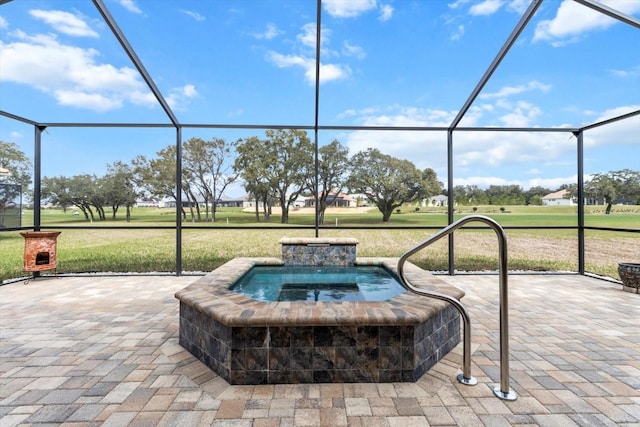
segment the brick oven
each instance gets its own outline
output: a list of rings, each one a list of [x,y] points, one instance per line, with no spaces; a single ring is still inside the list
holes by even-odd
[[[32,272],[36,275],[41,271],[56,269],[57,265],[56,255],[57,251],[57,237],[62,232],[56,231],[31,231],[19,233],[25,238],[24,259],[23,271]]]

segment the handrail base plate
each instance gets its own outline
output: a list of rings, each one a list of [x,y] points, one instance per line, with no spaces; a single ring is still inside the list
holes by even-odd
[[[495,387],[493,391],[495,396],[503,400],[511,401],[515,401],[517,398],[517,394],[511,390],[510,390],[506,393],[502,391],[500,387]]]
[[[458,383],[459,382],[465,385],[472,386],[476,385],[478,382],[476,378],[472,376],[466,379],[462,373],[457,376]]]

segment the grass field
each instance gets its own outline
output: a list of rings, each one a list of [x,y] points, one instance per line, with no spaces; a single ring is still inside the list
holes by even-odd
[[[98,272],[175,272],[176,234],[175,229],[128,229],[146,226],[174,227],[176,213],[171,209],[135,208],[131,223],[124,222],[123,213],[116,220],[88,223],[80,216],[74,216],[71,211],[43,210],[41,214],[42,227],[47,229],[61,227],[62,233],[58,239],[58,273]],[[295,226],[314,226],[313,211],[302,209],[290,212],[289,228],[247,229],[229,227],[281,226],[279,214],[274,214],[269,223],[256,223],[254,214],[237,208],[220,208],[216,222],[183,222],[182,245],[182,271],[210,271],[230,259],[241,256],[281,256],[278,241],[281,237],[314,236],[314,229],[296,229]],[[576,271],[578,267],[578,238],[576,229],[509,229],[509,227],[575,227],[577,223],[576,207],[540,207],[506,206],[503,212],[496,206],[479,206],[475,212],[469,207],[455,213],[457,218],[474,213],[490,216],[507,229],[510,270]],[[320,237],[354,237],[359,240],[358,255],[395,257],[448,224],[445,208],[416,211],[413,207],[393,214],[389,223],[382,223],[380,213],[375,209],[365,212],[341,209],[326,212],[325,227],[320,229]],[[587,230],[585,242],[586,271],[618,279],[616,268],[619,261],[640,262],[640,233],[629,233]],[[477,271],[498,269],[497,239],[491,230],[465,230],[455,233],[455,264],[457,270]],[[26,275],[22,270],[24,240],[18,232],[0,232],[0,279],[4,281]],[[601,207],[589,207],[585,214],[586,226],[640,229],[640,206],[615,207],[612,215],[604,215]],[[413,257],[411,261],[429,270],[446,270],[448,263],[447,240],[443,239]],[[28,212],[23,216],[23,225],[33,224],[32,214]],[[417,227],[435,227],[431,229],[389,229],[385,227]],[[345,229],[341,227],[366,227],[371,229]],[[97,228],[81,229],[85,226]]]

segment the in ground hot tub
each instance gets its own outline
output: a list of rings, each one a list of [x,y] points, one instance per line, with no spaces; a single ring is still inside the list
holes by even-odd
[[[200,360],[232,384],[322,383],[329,382],[383,382],[416,381],[432,366],[460,342],[460,322],[457,310],[445,302],[405,292],[400,293],[383,301],[261,301],[231,290],[232,286],[255,266],[285,266],[284,260],[273,258],[238,258],[228,262],[175,294],[180,301],[179,343]],[[459,299],[464,295],[462,291],[443,282],[415,265],[407,264],[404,273],[415,287],[436,290]],[[350,265],[382,268],[396,275],[397,258],[355,258]],[[322,239],[307,239],[316,244]],[[330,246],[315,246],[330,250]]]
[[[313,301],[336,302],[359,301],[385,301],[406,291],[396,276],[389,270],[380,265],[324,266],[317,266],[257,265],[252,268],[235,283],[230,287],[232,291],[246,295],[253,299],[266,302],[287,301]]]

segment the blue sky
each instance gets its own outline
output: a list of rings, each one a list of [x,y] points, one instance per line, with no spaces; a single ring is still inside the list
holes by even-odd
[[[103,0],[181,124],[245,124],[314,125],[316,0],[215,0]],[[449,126],[530,3],[526,0],[327,0],[323,2],[319,124],[329,126]],[[596,12],[571,0],[546,0],[462,120],[461,126],[578,127],[640,109],[640,30]],[[89,0],[16,0],[0,6],[0,109],[38,122],[145,123],[171,123],[92,4]],[[454,184],[543,186],[551,188],[576,181],[575,137],[568,133],[454,132]],[[174,129],[70,128],[49,127],[43,135],[43,176],[104,173],[108,163],[130,160],[138,154],[150,156],[176,141]],[[446,132],[358,131],[319,131],[320,145],[337,138],[354,153],[372,146],[399,158],[408,159],[421,168],[430,167],[446,182]],[[585,172],[589,174],[627,168],[640,169],[640,116],[585,133]],[[27,154],[33,150],[33,128],[0,116],[0,140],[17,143]],[[222,137],[229,140],[265,134],[260,130],[183,129],[183,139]],[[600,0],[605,5],[640,20],[640,0]],[[242,188],[235,187],[228,196],[242,195]]]

